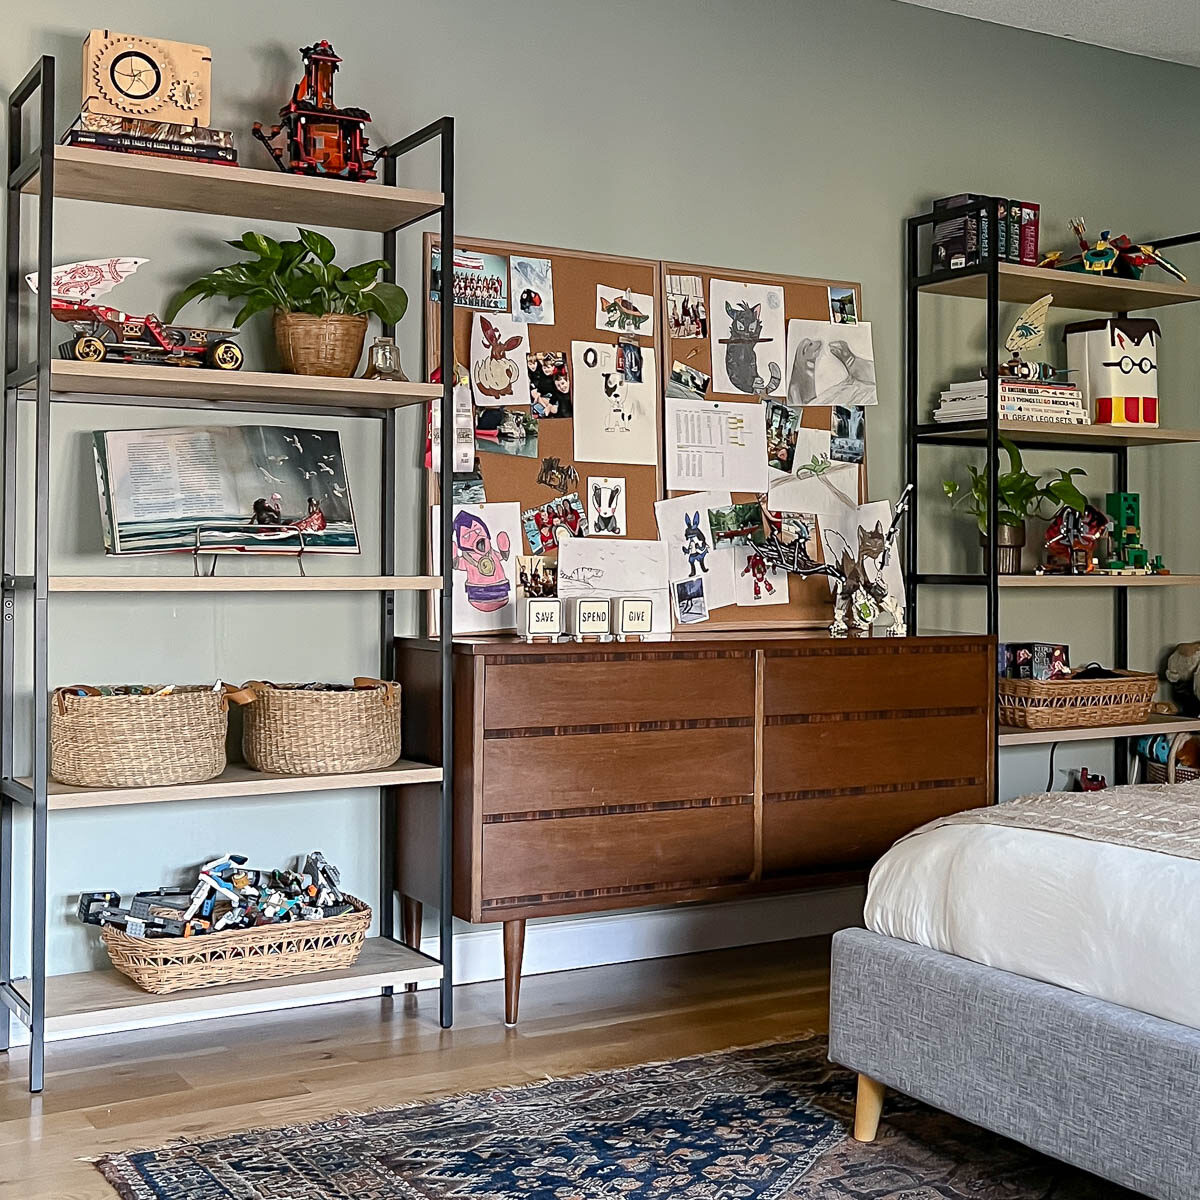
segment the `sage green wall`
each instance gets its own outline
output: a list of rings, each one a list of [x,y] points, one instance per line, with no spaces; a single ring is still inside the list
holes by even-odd
[[[860,280],[875,333],[881,404],[870,416],[870,483],[874,496],[894,495],[901,479],[902,218],[936,196],[970,188],[1040,200],[1045,242],[1058,243],[1069,215],[1143,235],[1200,226],[1200,166],[1193,151],[1200,112],[1200,72],[878,0],[637,0],[442,0],[361,0],[357,3],[163,5],[145,0],[45,0],[37,5],[6,4],[0,83],[10,88],[41,52],[58,56],[64,122],[78,93],[79,43],[93,23],[213,46],[216,124],[237,128],[246,165],[264,166],[263,152],[245,133],[254,118],[270,119],[298,75],[297,45],[328,36],[346,60],[338,79],[338,99],[373,111],[378,143],[449,112],[458,118],[458,228],[471,234],[652,257]],[[374,665],[374,608],[368,599],[255,597],[234,601],[131,598],[55,599],[51,684],[88,680],[348,676]],[[234,805],[210,803],[58,815],[51,820],[51,968],[76,970],[89,962],[88,937],[66,917],[79,888],[145,886],[184,863],[235,847],[272,861],[320,843],[364,896],[375,892],[375,797],[357,793]],[[160,307],[170,288],[227,253],[218,240],[240,231],[240,222],[62,203],[55,258],[134,253],[152,260],[118,298],[128,310]],[[55,410],[54,570],[103,571],[87,430],[195,418],[145,410],[63,406]],[[1144,494],[1148,543],[1181,569],[1200,570],[1200,524],[1194,520],[1195,452],[1168,449],[1134,455],[1133,482]],[[1012,603],[1003,633],[1069,639],[1080,656],[1108,652],[1109,608],[1100,596],[1075,605]],[[1200,632],[1195,597],[1186,591],[1134,599],[1136,661],[1152,664],[1165,645]],[[1165,421],[1198,424],[1193,317],[1170,320],[1162,359]],[[953,362],[974,365],[982,334],[960,302],[938,302],[927,327],[950,355],[925,382],[932,391]],[[360,516],[369,530],[378,474],[374,427],[342,426]],[[931,561],[970,561],[970,529],[940,513],[929,523]],[[418,427],[409,419],[404,498],[414,517],[401,538],[402,566],[414,566]],[[1005,790],[1037,785],[1045,774],[1043,755],[1005,756]],[[950,597],[928,615],[943,628],[978,619],[967,597]],[[921,489],[932,496],[950,457],[922,461]],[[346,256],[374,254],[376,240],[338,234]],[[417,363],[417,308],[403,326],[406,362]],[[402,278],[417,295],[417,253]],[[177,571],[180,564],[151,562],[138,569]]]

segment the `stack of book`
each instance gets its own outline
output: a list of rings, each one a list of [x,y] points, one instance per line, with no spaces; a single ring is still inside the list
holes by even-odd
[[[933,201],[934,215],[954,209],[953,215],[945,215],[933,225],[932,270],[961,269],[977,265],[991,256],[993,237],[986,197],[973,193],[962,193]],[[997,208],[996,255],[1000,261],[1036,266],[1039,260],[1040,205],[1034,202],[999,199]]]
[[[174,124],[131,117],[121,117],[84,111],[63,139],[65,144],[124,153],[234,166],[238,163],[237,151],[234,147],[232,132],[203,126]]]
[[[999,382],[998,413],[1000,421],[1022,421],[1081,425],[1090,424],[1090,418],[1084,404],[1080,388],[1072,383],[1053,383],[1001,378]],[[987,380],[977,379],[954,384],[942,392],[939,404],[932,417],[936,423],[983,419],[987,416]]]

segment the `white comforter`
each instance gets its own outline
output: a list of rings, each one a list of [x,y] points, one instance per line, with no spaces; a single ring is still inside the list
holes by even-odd
[[[876,865],[871,874],[865,912],[868,929],[1069,989],[1200,1029],[1200,861],[1048,832],[991,825],[952,825],[931,830],[899,842]]]

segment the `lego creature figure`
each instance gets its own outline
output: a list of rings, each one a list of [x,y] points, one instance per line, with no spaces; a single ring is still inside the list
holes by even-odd
[[[465,510],[455,516],[452,529],[454,553],[452,562],[454,571],[463,571],[466,577],[465,590],[468,603],[480,612],[493,612],[504,608],[509,602],[511,586],[503,567],[510,555],[510,540],[503,530],[497,535],[494,546],[489,528],[481,518]]]
[[[746,565],[741,573],[743,576],[750,574],[753,580],[753,594],[756,601],[762,599],[762,589],[769,595],[773,595],[776,591],[767,576],[768,569],[773,574],[776,569],[774,564],[769,564],[756,549],[748,555]]]
[[[702,530],[699,511],[685,515],[685,531],[683,553],[687,558],[690,568],[689,578],[695,577],[697,565],[703,573],[707,573],[706,559],[710,550],[707,538]]]

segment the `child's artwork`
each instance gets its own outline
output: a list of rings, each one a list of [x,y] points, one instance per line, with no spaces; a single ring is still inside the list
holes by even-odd
[[[654,307],[653,296],[624,289],[598,284],[596,290],[596,326],[599,330],[652,336],[654,331],[653,313]]]
[[[865,460],[865,409],[860,406],[845,407],[840,405],[833,407],[831,431],[831,458],[836,461],[860,464]]]
[[[556,418],[570,418],[572,414],[571,378],[566,353],[562,351],[528,353],[527,360],[532,414],[539,419]]]
[[[892,504],[888,499],[854,507],[849,507],[834,515],[823,517],[820,522],[824,562],[842,564],[845,559],[861,568],[867,580],[872,582],[882,577],[887,585],[889,604],[902,612],[905,602],[905,587],[899,546],[893,546],[886,565],[880,565],[885,552],[885,540],[893,518]],[[830,590],[835,590],[835,581],[830,579]]]
[[[658,460],[656,401],[657,391],[654,350],[643,349],[643,383],[634,383],[624,379],[618,367],[616,345],[573,341],[571,370],[573,381],[573,457],[578,462],[596,462],[654,466]]]
[[[557,596],[557,556],[553,554],[531,556],[527,555],[517,555],[517,583],[518,597],[531,599],[550,598]]]
[[[675,360],[672,365],[666,391],[667,397],[695,400],[704,400],[711,382],[711,377],[698,369]]]
[[[536,555],[556,551],[562,541],[587,534],[587,520],[583,506],[577,493],[572,493],[558,498],[538,507],[523,511],[521,515],[524,532],[532,553]]]
[[[509,264],[507,258],[502,255],[455,249],[453,271],[454,284],[453,293],[455,306],[505,313],[509,310],[508,289]],[[431,250],[430,299],[434,302],[440,302],[441,274],[441,248],[435,245]]]
[[[514,321],[532,324],[554,324],[554,305],[552,263],[547,259],[513,255],[510,260],[511,284],[513,299],[512,313]]]
[[[559,549],[558,595],[564,599],[582,597],[599,599],[625,597],[649,599],[652,603],[652,633],[667,633],[671,631],[671,606],[667,562],[667,545],[660,541],[632,540],[615,541],[590,537],[564,540]]]
[[[506,502],[454,507],[452,528],[453,556],[453,623],[456,634],[513,630],[516,626],[516,555],[519,550],[521,536],[519,504]],[[433,572],[440,573],[440,538],[436,536],[440,514],[440,505],[431,508],[432,520]]]
[[[790,474],[793,468],[801,415],[799,411],[777,402],[772,401],[767,403],[766,414],[767,462],[770,467]]]
[[[845,407],[878,404],[871,327],[869,323],[850,324],[795,319],[788,322],[788,403],[794,407],[839,405]]]
[[[477,313],[473,316],[471,346],[471,379],[477,406],[496,406],[526,403],[530,393],[528,370],[528,342],[527,327],[514,321],[507,315],[488,315]]]
[[[713,538],[714,545],[719,548],[727,546],[744,546],[753,543],[761,543],[765,538],[762,505],[756,501],[712,508],[708,509],[708,522]]]
[[[712,279],[710,283],[713,390],[717,394],[784,396],[783,365],[786,350],[783,288],[776,286]]]
[[[586,491],[588,506],[588,533],[600,536],[624,536],[626,532],[626,481],[624,477],[588,477]]]
[[[849,287],[842,287],[828,286],[830,321],[836,324],[857,324],[856,301],[855,289]]]
[[[674,583],[685,579],[704,578],[706,582],[706,607],[711,610],[735,603],[734,574],[734,550],[716,548],[708,516],[709,509],[724,509],[731,505],[730,492],[709,491],[693,493],[656,502],[654,507],[660,538],[668,547],[669,578]]]
[[[668,330],[672,339],[687,339],[708,338],[707,314],[704,303],[703,284],[701,277],[694,275],[674,275],[668,274],[666,278],[666,298]]]
[[[560,494],[564,494],[578,487],[579,476],[575,467],[571,463],[563,464],[557,456],[547,456],[542,459],[541,467],[536,478],[536,483],[550,488]]]
[[[855,464],[835,461],[831,456],[831,434],[829,430],[801,426],[796,429],[796,443],[792,473],[787,476],[776,476],[770,484],[768,491],[769,508],[776,510],[822,514],[840,511],[847,506],[856,506],[858,497],[858,468]]]
[[[788,575],[765,559],[756,546],[751,545],[738,548],[737,554],[736,602],[739,607],[760,607],[786,604],[788,600]]]
[[[475,425],[475,450],[480,451],[505,454],[528,458],[536,457],[538,450],[538,422],[529,412],[516,409],[479,407],[476,412]]]
[[[337,431],[271,426],[236,426],[97,431],[92,436],[106,552],[118,554],[187,550],[213,552],[359,553],[359,546],[347,475]]]
[[[709,615],[705,592],[705,579],[701,577],[672,583],[672,597],[674,601],[676,615],[680,624],[685,625],[706,621]]]

